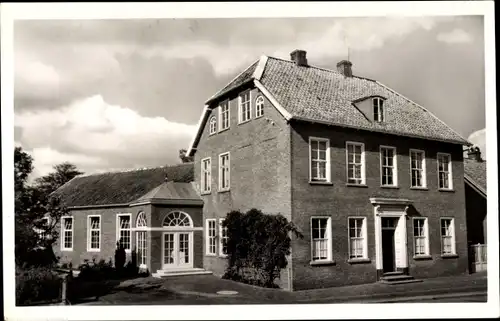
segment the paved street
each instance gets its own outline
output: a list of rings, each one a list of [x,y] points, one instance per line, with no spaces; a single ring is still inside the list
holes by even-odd
[[[107,305],[118,304],[179,305],[230,304],[298,304],[327,303],[373,303],[406,302],[486,302],[487,282],[486,275],[477,274],[461,276],[427,279],[419,283],[414,283],[391,285],[378,283],[292,292],[257,287],[227,280],[223,280],[212,275],[203,275],[162,279],[149,278],[132,280],[124,282],[113,292],[100,298],[96,301],[87,302],[86,305]],[[218,291],[234,291],[236,294],[219,294]]]

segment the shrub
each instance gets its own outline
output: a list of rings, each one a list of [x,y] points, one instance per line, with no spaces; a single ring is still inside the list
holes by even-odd
[[[281,269],[285,269],[288,263],[286,257],[290,252],[291,239],[289,234],[292,232],[298,237],[303,237],[294,224],[281,215],[267,215],[256,209],[252,209],[245,213],[237,211],[229,212],[222,226],[227,227],[227,254],[228,264],[223,278],[265,287],[269,287],[273,288],[277,287],[274,282],[276,278],[279,278]]]
[[[61,296],[62,279],[48,268],[32,268],[25,270],[16,267],[16,305],[29,305],[38,302],[56,300],[60,298]]]
[[[115,267],[117,270],[121,270],[124,266],[126,261],[126,253],[122,243],[121,240],[116,243],[117,246],[115,252]]]

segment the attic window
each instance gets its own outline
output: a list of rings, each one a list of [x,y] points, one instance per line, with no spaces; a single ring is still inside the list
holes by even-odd
[[[374,120],[378,122],[383,122],[384,120],[384,118],[383,99],[376,97],[378,98],[373,98],[373,110]]]
[[[214,115],[210,120],[210,135],[215,134],[217,131],[217,123],[216,118]]]

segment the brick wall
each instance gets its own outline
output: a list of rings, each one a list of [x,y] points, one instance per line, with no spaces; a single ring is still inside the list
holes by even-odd
[[[211,194],[202,196],[204,202],[203,213],[204,219],[211,218],[223,218],[230,210],[238,210],[245,211],[255,207],[270,215],[280,213],[289,219],[291,218],[290,187],[290,143],[289,128],[284,119],[264,96],[264,116],[256,119],[255,114],[255,100],[260,93],[257,89],[251,88],[251,121],[238,125],[238,97],[235,95],[229,98],[230,114],[230,129],[213,135],[209,135],[208,121],[203,131],[195,157],[195,181],[200,185],[201,159],[211,156],[212,174]],[[218,155],[224,152],[230,152],[230,192],[218,192]],[[213,271],[215,275],[223,275],[225,268],[225,258],[204,256],[204,268]],[[212,113],[218,117],[219,111],[217,107]],[[281,279],[288,280],[287,276]]]
[[[374,209],[368,198],[375,197],[400,198],[410,199],[419,215],[428,217],[431,260],[415,261],[413,257],[413,228],[411,220],[407,221],[409,268],[410,274],[419,277],[431,277],[465,273],[467,269],[467,248],[465,210],[465,194],[463,185],[463,161],[462,146],[342,128],[299,122],[292,124],[291,141],[292,165],[292,219],[304,233],[305,239],[294,241],[292,246],[294,289],[300,289],[372,282],[376,280],[374,223]],[[312,215],[321,216],[328,216],[332,218],[333,257],[336,265],[324,266],[311,266],[310,219]],[[309,180],[309,136],[330,138],[332,185],[310,185]],[[348,216],[365,216],[367,221],[369,262],[361,264],[348,264]],[[345,146],[346,140],[365,143],[366,175],[366,187],[354,187],[346,186],[346,161]],[[379,144],[397,147],[398,188],[380,188],[380,167]],[[410,190],[409,148],[425,150],[426,162],[427,184],[428,190]],[[456,247],[458,258],[441,258],[441,250],[439,218],[444,216],[455,217]],[[453,192],[438,191],[437,167],[436,152],[452,153]]]
[[[144,211],[148,220],[148,225],[150,222],[151,209],[149,205],[128,207],[118,207],[85,209],[71,210],[69,215],[73,217],[73,251],[61,251],[60,238],[54,243],[54,251],[56,255],[60,257],[60,263],[72,263],[74,268],[78,267],[86,259],[90,261],[95,258],[97,262],[103,258],[107,263],[111,259],[114,265],[114,257],[117,239],[117,214],[131,214],[131,225],[135,226],[138,213]],[[99,252],[93,252],[87,251],[87,217],[90,215],[101,215],[101,247]],[[135,235],[131,232],[131,242],[132,250],[135,246]],[[127,261],[130,260],[130,254],[127,254]]]

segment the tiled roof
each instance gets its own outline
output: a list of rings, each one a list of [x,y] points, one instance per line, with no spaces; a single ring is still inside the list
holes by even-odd
[[[463,144],[469,144],[466,140],[425,109],[376,81],[356,76],[346,77],[335,70],[330,70],[309,66],[297,66],[294,62],[269,57],[260,81],[286,111],[291,114],[293,118],[356,128],[424,138],[429,139],[446,141]],[[366,97],[378,95],[384,97],[385,121],[380,123],[371,121],[365,117],[363,113],[354,106],[352,102]]]
[[[246,69],[228,84],[211,98],[210,99],[209,101],[211,101],[222,96],[226,94],[232,90],[240,86],[248,81],[252,80],[253,74],[259,62],[260,61],[256,61]]]
[[[144,201],[160,199],[177,200],[201,200],[194,187],[193,183],[177,182],[168,181],[161,184],[153,189],[149,192],[142,196],[134,202],[138,203]]]
[[[471,159],[464,159],[464,169],[465,173],[472,182],[474,184],[478,187],[483,190],[486,195],[487,188],[486,181],[487,183],[486,176],[486,161],[479,162],[475,160]]]
[[[117,204],[127,204],[139,198],[164,182],[166,175],[169,181],[189,183],[193,181],[194,173],[193,163],[187,163],[178,165],[118,172],[114,172],[77,176],[56,190],[54,194],[61,197],[64,204],[69,207],[80,206],[102,205]]]

